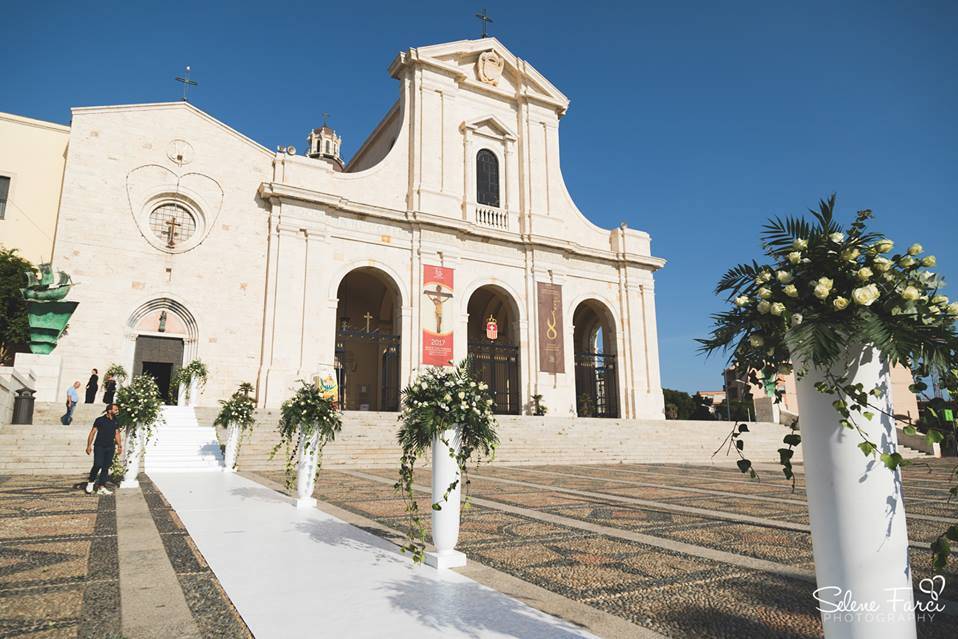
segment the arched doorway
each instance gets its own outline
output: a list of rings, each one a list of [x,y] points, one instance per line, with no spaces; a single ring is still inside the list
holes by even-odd
[[[401,336],[401,298],[395,282],[382,271],[369,267],[362,267],[349,272],[340,283],[337,294],[335,362],[339,385],[340,403],[343,410],[379,411],[397,411],[399,407],[400,383],[399,377]]]
[[[154,378],[165,404],[175,404],[177,389],[171,387],[171,380],[178,369],[197,356],[196,351],[198,330],[196,320],[184,305],[170,298],[157,298],[142,305],[133,312],[128,320],[128,327],[132,330],[134,343],[131,377],[147,374]]]
[[[607,307],[595,300],[586,300],[578,305],[573,314],[573,330],[577,414],[582,417],[603,417],[614,418],[619,416],[618,377],[615,325],[613,318]]]
[[[479,288],[470,297],[467,305],[468,319],[468,354],[473,375],[488,385],[488,391],[494,402],[493,411],[499,414],[520,414],[519,369],[519,338],[518,307],[509,294],[499,287],[488,285]]]

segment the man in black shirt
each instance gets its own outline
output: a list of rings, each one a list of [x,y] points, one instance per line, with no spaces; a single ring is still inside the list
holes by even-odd
[[[122,453],[121,436],[115,419],[119,409],[117,404],[110,404],[107,408],[106,413],[96,419],[88,436],[86,451],[87,455],[93,454],[93,463],[85,491],[89,494],[93,493],[98,472],[99,477],[97,494],[106,495],[113,494],[104,486],[109,477],[109,472],[113,459],[115,451]]]

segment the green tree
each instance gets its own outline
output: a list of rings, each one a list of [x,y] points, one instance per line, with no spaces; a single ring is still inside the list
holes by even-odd
[[[19,290],[27,285],[26,271],[35,271],[34,266],[27,260],[17,255],[17,250],[0,247],[0,309],[0,364],[7,365],[11,363],[16,352],[25,350],[29,339],[26,304]]]
[[[666,415],[667,419],[673,419],[686,420],[693,419],[697,409],[697,402],[691,395],[685,392],[671,389],[663,388],[664,399],[666,406],[671,405],[675,407],[674,411],[670,409],[666,411]]]

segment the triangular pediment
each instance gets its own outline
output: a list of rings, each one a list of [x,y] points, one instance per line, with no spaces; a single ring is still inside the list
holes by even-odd
[[[454,76],[461,82],[481,89],[485,88],[496,92],[536,99],[554,106],[561,116],[568,107],[569,99],[528,62],[514,55],[495,36],[473,40],[465,40],[414,48],[402,53],[391,67],[391,73],[395,75],[399,67],[416,63],[445,71]]]
[[[514,140],[518,139],[516,133],[500,119],[494,115],[490,114],[462,122],[461,130],[470,130],[493,137]]]

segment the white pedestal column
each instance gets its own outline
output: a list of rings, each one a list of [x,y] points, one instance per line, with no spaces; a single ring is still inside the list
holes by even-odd
[[[136,488],[140,486],[137,479],[140,469],[140,462],[143,452],[145,444],[145,433],[140,431],[131,436],[127,435],[125,445],[126,450],[125,471],[124,476],[120,484],[120,488]]]
[[[191,407],[196,407],[198,402],[199,390],[198,383],[196,379],[192,379],[190,383],[190,391],[188,401],[188,405]]]
[[[298,452],[296,495],[296,508],[309,508],[316,506],[316,500],[312,496],[315,483],[315,477],[318,461],[318,444],[319,434],[317,433],[307,440],[301,439]]]
[[[32,370],[35,380],[35,400],[41,402],[63,402],[66,391],[66,385],[72,384],[73,379],[68,382],[62,379],[62,361],[59,355],[55,353],[48,354],[16,353],[14,361],[14,368],[26,378]],[[61,382],[65,385],[62,389]]]
[[[814,385],[825,378],[821,371],[813,370],[798,382],[797,393],[801,409],[800,426],[804,451],[805,478],[817,582],[816,597],[827,639],[914,639],[916,635],[915,617],[910,611],[913,597],[905,514],[902,498],[900,471],[890,471],[880,460],[864,456],[857,446],[862,440],[857,431],[840,426],[840,417],[832,405],[836,397],[818,392]],[[878,385],[887,393],[883,399],[870,398],[872,404],[891,412],[889,367],[880,363],[878,350],[866,348],[858,353],[850,352],[847,375],[850,384],[862,383],[866,392]],[[872,409],[875,415],[870,421],[853,412],[853,421],[882,452],[893,453],[897,447],[896,431],[890,418]],[[870,608],[870,613],[838,612],[844,597]],[[845,366],[835,366],[834,373],[845,371]]]
[[[185,384],[179,384],[177,394],[177,406],[188,406],[188,401],[186,397],[186,390],[187,388]]]
[[[227,435],[227,440],[224,453],[224,472],[235,472],[235,468],[241,434],[240,425],[231,423],[228,428]]]
[[[436,436],[433,441],[432,462],[432,503],[439,503],[441,510],[432,510],[432,537],[436,551],[425,553],[425,563],[439,569],[466,566],[466,556],[455,549],[458,539],[460,519],[461,479],[458,466],[454,457],[450,456],[450,447],[458,453],[460,442],[458,429],[449,429],[444,432],[442,438]],[[450,484],[459,479],[455,488],[448,491],[448,497],[443,500]]]

